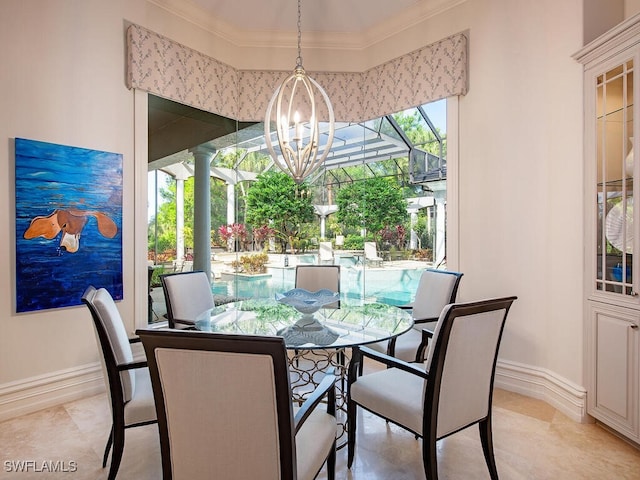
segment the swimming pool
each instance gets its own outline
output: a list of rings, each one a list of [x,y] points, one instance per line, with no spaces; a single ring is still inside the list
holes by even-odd
[[[348,267],[342,266],[340,286],[341,296],[344,301],[351,301],[358,302],[364,299],[392,305],[401,305],[411,302],[424,268],[407,269],[403,268],[364,269],[360,267]],[[257,276],[225,275],[213,282],[212,288],[214,295],[220,295],[237,298],[273,298],[275,293],[289,290],[294,288],[295,278],[295,267],[268,267],[267,274]]]

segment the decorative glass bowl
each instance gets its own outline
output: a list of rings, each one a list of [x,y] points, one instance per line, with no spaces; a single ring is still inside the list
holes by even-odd
[[[324,306],[332,303],[336,303],[339,299],[339,293],[326,289],[322,289],[315,292],[311,292],[300,288],[296,288],[283,293],[276,293],[275,298],[278,302],[289,305],[305,315],[312,314]]]
[[[301,318],[292,325],[283,329],[278,332],[285,340],[287,345],[292,346],[310,345],[323,346],[329,346],[339,337],[338,333],[327,327],[320,322],[310,314],[304,314]]]

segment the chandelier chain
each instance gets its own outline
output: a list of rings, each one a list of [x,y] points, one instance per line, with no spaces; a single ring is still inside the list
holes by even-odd
[[[310,175],[322,166],[329,152],[334,138],[335,120],[331,103],[324,89],[312,78],[307,75],[302,65],[301,40],[301,0],[297,0],[298,7],[297,28],[298,54],[294,71],[277,87],[267,107],[264,125],[267,148],[278,168],[291,175],[296,183],[300,184]],[[328,116],[327,130],[320,131],[317,100],[322,100]],[[275,131],[280,152],[276,152],[272,141],[272,123],[275,108]],[[323,114],[325,110],[320,107]]]
[[[298,32],[297,41],[298,55],[296,61],[298,67],[302,67],[301,43],[301,0],[298,0],[298,9],[297,26]]]

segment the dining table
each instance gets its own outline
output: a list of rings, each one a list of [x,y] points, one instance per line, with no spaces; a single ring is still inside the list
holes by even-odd
[[[242,300],[218,306],[203,312],[194,319],[184,319],[194,321],[196,330],[226,334],[282,336],[289,353],[290,377],[293,401],[300,403],[315,389],[326,372],[333,369],[341,381],[337,382],[336,398],[339,429],[338,438],[344,440],[337,443],[342,446],[346,437],[346,380],[351,351],[350,347],[376,343],[391,339],[411,329],[414,323],[409,312],[396,306],[378,302],[348,299],[320,308],[313,312],[303,312],[291,305],[282,303],[274,298],[257,298]]]

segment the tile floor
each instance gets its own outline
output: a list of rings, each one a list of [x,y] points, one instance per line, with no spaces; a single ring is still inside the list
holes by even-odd
[[[498,389],[494,396],[494,443],[499,474],[502,480],[640,479],[640,451],[594,424],[577,424],[543,402]],[[109,428],[109,408],[106,395],[101,394],[0,423],[0,479],[23,479],[72,478],[76,480],[106,479],[108,469],[101,469],[101,458]],[[351,470],[346,469],[346,447],[338,452],[337,479],[396,480],[423,479],[420,442],[407,432],[365,413],[359,419],[355,461]],[[439,442],[438,451],[440,479],[489,479],[476,429],[473,427]],[[124,455],[118,478],[127,480],[161,479],[161,470],[157,426],[131,428],[127,433]],[[33,460],[41,467],[43,461],[64,461],[68,467],[73,460],[77,466],[76,473],[14,472],[9,467],[19,460]],[[319,478],[327,478],[323,470]]]

